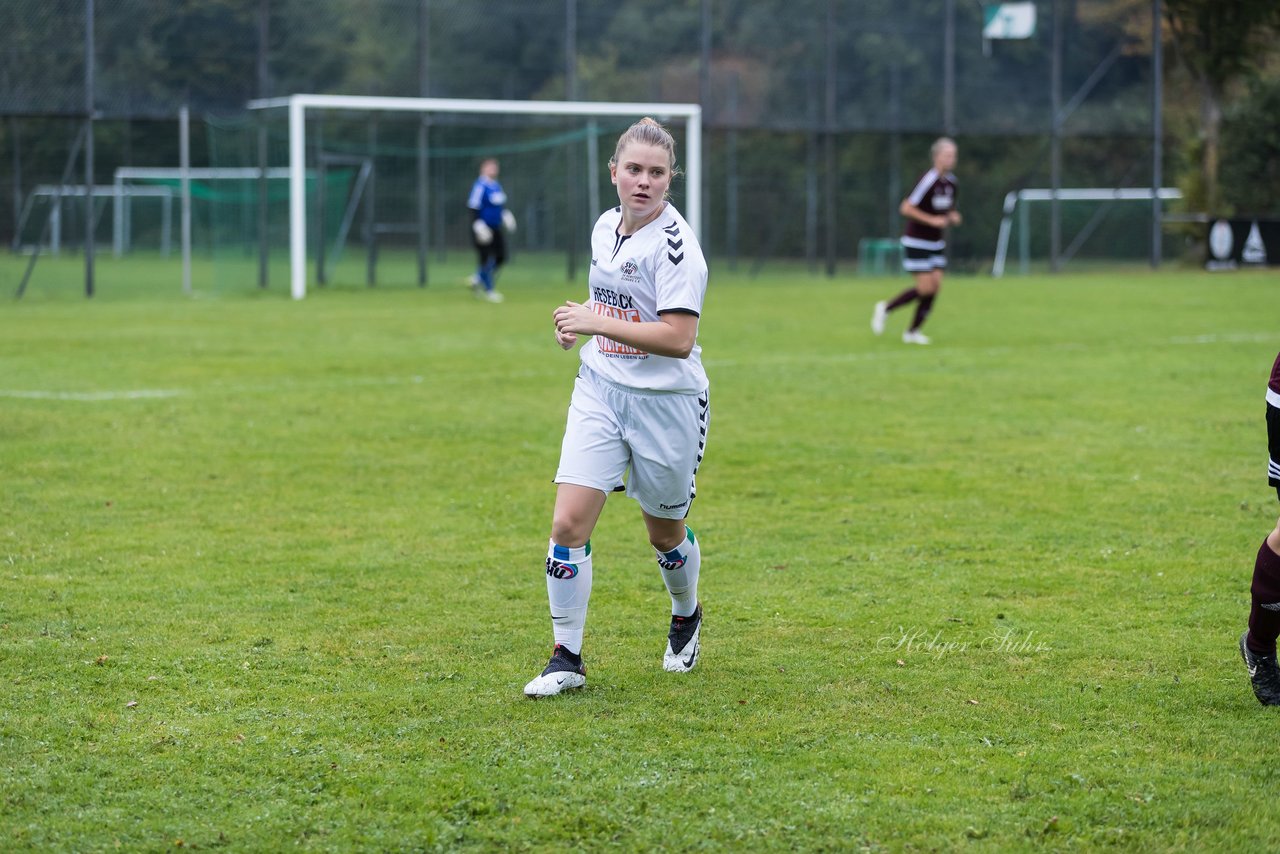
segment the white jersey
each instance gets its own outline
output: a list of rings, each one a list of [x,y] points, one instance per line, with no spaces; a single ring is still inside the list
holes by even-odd
[[[669,202],[659,215],[633,235],[623,236],[617,232],[623,217],[619,206],[603,213],[594,226],[591,241],[592,254],[587,305],[598,313],[631,322],[659,322],[661,312],[684,312],[700,317],[709,273],[700,246],[689,225]],[[581,362],[609,381],[631,388],[693,394],[705,391],[709,385],[700,359],[701,349],[696,341],[688,358],[681,359],[648,353],[602,336],[593,336],[581,349]]]

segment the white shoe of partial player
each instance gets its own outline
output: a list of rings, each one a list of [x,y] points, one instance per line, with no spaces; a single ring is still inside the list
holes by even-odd
[[[686,617],[672,616],[667,645],[663,661],[664,670],[670,672],[689,672],[696,665],[700,651],[700,632],[702,620],[702,609],[699,603],[693,615]]]
[[[492,303],[500,303],[504,301],[504,297],[501,293],[494,291],[487,291],[485,294],[485,299]]]
[[[569,658],[569,654],[561,645],[556,645],[547,667],[524,687],[524,694],[532,699],[554,696],[571,689],[581,688],[585,686],[585,668],[579,656],[576,664]]]
[[[926,336],[921,332],[908,330],[903,333],[902,339],[903,343],[923,345],[927,345],[931,343],[931,339]]]
[[[878,336],[884,332],[887,315],[887,303],[883,301],[879,301],[875,305],[871,322],[871,328],[874,334]]]

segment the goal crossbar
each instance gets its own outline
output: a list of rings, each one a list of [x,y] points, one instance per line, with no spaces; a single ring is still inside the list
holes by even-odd
[[[290,267],[291,293],[294,299],[303,299],[306,293],[305,119],[307,110],[314,109],[423,113],[440,112],[480,114],[600,117],[633,117],[682,118],[686,125],[685,155],[688,193],[684,214],[695,235],[701,237],[701,107],[696,103],[633,103],[566,101],[532,101],[295,94],[285,97],[253,100],[248,103],[249,110],[284,109],[288,111],[290,235]]]

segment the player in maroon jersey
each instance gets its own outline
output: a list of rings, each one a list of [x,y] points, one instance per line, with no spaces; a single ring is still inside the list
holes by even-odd
[[[1247,631],[1240,639],[1240,650],[1248,671],[1255,696],[1263,705],[1280,705],[1280,667],[1277,663],[1277,639],[1280,635],[1280,521],[1265,540],[1257,553],[1251,588],[1251,606]],[[1268,431],[1268,479],[1280,498],[1280,355],[1278,355],[1271,372],[1266,394],[1266,419]]]
[[[945,248],[945,231],[949,226],[961,224],[961,216],[956,209],[956,180],[952,173],[957,157],[957,146],[951,138],[941,137],[931,146],[932,166],[919,180],[910,194],[902,201],[899,212],[907,221],[901,241],[904,269],[913,275],[916,284],[891,300],[878,302],[875,307],[871,325],[876,336],[883,333],[888,312],[917,301],[914,318],[902,337],[903,343],[928,344],[931,340],[919,331],[931,310],[941,284],[942,272],[946,265]]]

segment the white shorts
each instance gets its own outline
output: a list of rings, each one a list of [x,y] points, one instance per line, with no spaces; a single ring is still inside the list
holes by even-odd
[[[583,365],[575,382],[555,482],[582,485],[608,493],[622,490],[638,501],[645,512],[659,518],[682,519],[687,516],[695,493],[695,475],[703,456],[710,413],[708,391],[696,395],[631,389],[611,382]]]

